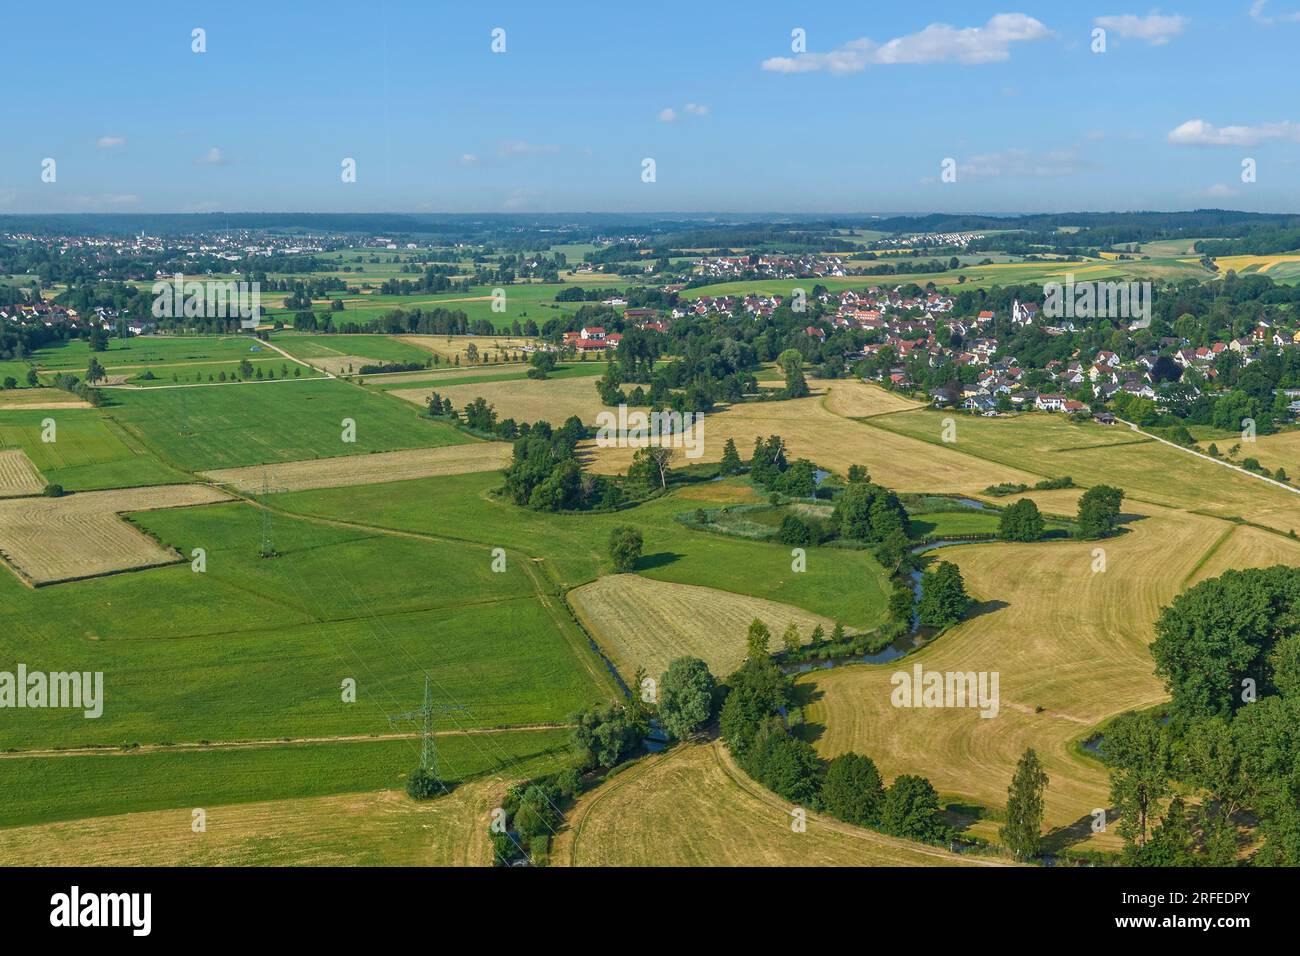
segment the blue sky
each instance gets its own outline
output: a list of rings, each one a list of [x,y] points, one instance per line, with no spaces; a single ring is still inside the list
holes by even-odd
[[[5,93],[0,97],[0,213],[76,211],[715,211],[867,212],[1176,209],[1209,207],[1300,212],[1300,103],[1295,99],[1300,0],[1197,0],[1153,8],[1122,3],[681,3],[259,2],[88,3],[12,4],[6,11]],[[356,159],[357,182],[340,181],[342,159]],[[190,51],[194,27],[206,30],[206,53]],[[1091,31],[1106,28],[1106,53],[1093,53]],[[955,159],[957,182],[941,182],[941,162]],[[56,160],[56,182],[41,182],[41,162]],[[491,52],[493,28],[505,29],[505,53]],[[656,182],[642,183],[642,159],[654,158]],[[792,51],[791,31],[806,32],[806,54]],[[1242,183],[1242,160],[1256,162],[1256,182]]]

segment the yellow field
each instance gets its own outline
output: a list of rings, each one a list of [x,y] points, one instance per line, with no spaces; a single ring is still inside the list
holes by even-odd
[[[1300,541],[1247,526],[1230,525],[1213,551],[1187,582],[1188,587],[1203,580],[1219,576],[1227,570],[1266,567],[1278,564],[1300,566]]]
[[[957,440],[949,446],[934,446],[936,454],[946,451],[966,455],[975,463],[1016,465],[1035,472],[1038,477],[1020,480],[1032,485],[1040,477],[1072,476],[1080,486],[1106,483],[1124,489],[1127,497],[1175,508],[1202,511],[1224,517],[1241,517],[1285,532],[1294,528],[1300,534],[1300,495],[1130,431],[1122,425],[1074,424],[1062,416],[1027,413],[1004,418],[988,419],[962,415],[954,416]],[[935,442],[946,414],[930,409],[875,416],[860,427]],[[1257,454],[1263,464],[1275,467],[1281,460],[1270,461],[1266,449],[1273,448],[1276,455],[1297,454],[1295,475],[1300,476],[1300,432],[1260,437],[1253,451],[1243,451],[1243,455]]]
[[[89,403],[75,399],[67,392],[51,388],[26,388],[18,389],[0,390],[0,409],[53,410],[77,408],[90,408]]]
[[[340,354],[326,357],[308,357],[301,360],[320,370],[333,375],[346,375],[351,374],[364,365],[375,364],[377,360],[360,356]]]
[[[609,575],[567,593],[569,601],[588,630],[601,638],[600,642],[622,674],[631,674],[642,665],[651,676],[662,675],[671,659],[690,655],[704,660],[714,675],[731,674],[745,658],[745,631],[755,618],[762,620],[773,634],[772,650],[779,649],[780,636],[791,622],[797,624],[805,642],[819,623],[829,635],[835,622],[787,604],[704,587],[651,580],[634,574]]]
[[[856,379],[829,382],[822,405],[834,414],[849,418],[860,418],[925,407],[925,403],[912,400],[893,392],[868,384]]]
[[[1258,435],[1254,443],[1241,443],[1241,447],[1236,456],[1237,460],[1248,457],[1253,457],[1274,473],[1278,467],[1284,468],[1293,482],[1300,481],[1300,430],[1291,430],[1269,435]],[[1231,446],[1238,443],[1237,439],[1222,439],[1217,442],[1220,452],[1226,453]],[[1202,447],[1208,447],[1209,442],[1202,442]]]
[[[193,833],[191,809],[144,812],[0,830],[0,866],[373,866],[488,866],[493,858],[487,830],[490,810],[498,804],[508,784],[498,778],[470,782],[435,800],[417,804],[396,790],[205,808],[207,832]]]
[[[504,362],[487,366],[480,365],[455,367],[446,365],[440,365],[422,371],[387,373],[377,376],[366,376],[366,382],[377,385],[381,383],[386,386],[390,384],[408,382],[426,382],[434,378],[448,385],[454,385],[458,379],[482,376],[486,374],[517,373],[526,368],[522,363]]]
[[[480,356],[488,354],[495,358],[499,356],[504,363],[506,357],[504,353],[512,354],[526,345],[535,344],[538,340],[534,338],[504,335],[492,336],[402,335],[397,339],[443,357],[446,361],[454,361],[458,356],[462,365],[468,364],[469,358],[467,352],[468,346],[473,344]]]
[[[665,753],[644,759],[582,797],[568,818],[570,825],[555,838],[552,856],[554,866],[932,866],[999,865],[993,861],[948,853],[943,850],[885,836],[809,812],[803,834],[792,831],[791,805],[749,779],[733,762],[722,744],[681,745]]]
[[[35,494],[39,494],[45,486],[45,482],[39,471],[22,449],[0,449],[0,498]]]
[[[166,548],[119,517],[121,513],[213,503],[229,499],[227,494],[204,485],[174,485],[78,493],[61,498],[17,499],[0,502],[0,554],[25,581],[39,585],[161,565],[182,559],[178,553]]]
[[[898,491],[953,492],[971,494],[997,482],[1033,483],[1040,478],[1008,465],[976,459],[953,450],[854,421],[825,408],[817,395],[805,399],[739,404],[705,417],[704,424],[704,454],[698,461],[720,461],[726,440],[732,438],[742,459],[750,458],[756,437],[783,436],[789,459],[803,457],[842,475],[854,464],[867,465],[873,480]],[[592,455],[591,471],[612,474],[626,472],[634,450],[618,448],[597,449],[591,442],[584,449]],[[889,400],[885,398],[871,399],[855,388],[836,406],[860,409]],[[830,389],[827,402],[842,387],[836,383]],[[942,426],[939,417],[934,422],[936,439]],[[895,415],[885,415],[883,419],[870,419],[890,421]]]
[[[1001,809],[1017,759],[1028,745],[1036,748],[1052,781],[1046,793],[1045,825],[1050,829],[1088,823],[1092,809],[1107,806],[1108,784],[1101,763],[1076,753],[1073,744],[1110,716],[1166,699],[1148,651],[1158,610],[1178,593],[1196,565],[1229,526],[1218,520],[1126,501],[1127,533],[1108,540],[958,546],[938,552],[940,558],[958,563],[971,594],[992,603],[923,650],[895,665],[845,667],[799,678],[815,686],[816,701],[808,710],[810,724],[825,726],[816,748],[827,758],[851,749],[872,756],[887,779],[904,772],[928,776],[942,794]],[[927,671],[997,672],[1000,676],[1000,713],[983,719],[977,709],[902,709],[891,705],[891,674],[919,664]],[[1093,573],[1094,547],[1105,550],[1106,571]],[[1112,834],[1094,838],[1099,845],[1116,846]]]
[[[274,491],[293,491],[379,483],[438,476],[497,470],[507,466],[511,456],[511,446],[503,442],[482,442],[426,449],[418,449],[224,469],[201,473],[203,477],[215,483],[230,486],[241,492],[260,492],[264,482]]]
[[[719,482],[710,481],[698,484],[678,486],[673,493],[679,500],[716,502],[729,505],[756,503],[762,499],[753,485],[737,483],[736,478]]]
[[[1258,255],[1246,254],[1239,255],[1219,256],[1214,259],[1221,271],[1233,270],[1240,272],[1250,270],[1265,273],[1274,266],[1285,263],[1300,262],[1300,255],[1291,254]],[[1200,261],[1196,258],[1179,260],[1185,263],[1195,263]]]
[[[610,409],[601,404],[596,388],[596,380],[591,377],[575,377],[563,379],[516,379],[497,382],[393,390],[388,393],[420,406],[426,405],[429,397],[435,389],[445,399],[450,399],[458,412],[480,396],[496,409],[499,419],[512,418],[517,422],[547,421],[554,426],[561,426],[569,417],[577,415],[585,424],[595,425],[597,414]]]

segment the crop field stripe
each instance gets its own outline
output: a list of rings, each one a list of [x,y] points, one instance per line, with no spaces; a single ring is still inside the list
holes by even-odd
[[[1235,532],[1238,526],[1235,524],[1229,523],[1223,532],[1218,537],[1205,551],[1200,558],[1189,571],[1181,583],[1181,589],[1186,589],[1197,574],[1215,555]]]
[[[379,743],[395,740],[420,740],[422,735],[419,731],[397,733],[341,735],[332,736],[215,741],[170,742],[166,744],[144,744],[125,750],[101,746],[52,749],[6,750],[0,753],[0,760],[24,758],[59,758],[81,756],[113,756],[129,758],[155,752],[169,752],[253,749],[270,749],[341,743]],[[574,724],[548,723],[433,731],[436,738],[515,733],[544,732],[573,729]]]

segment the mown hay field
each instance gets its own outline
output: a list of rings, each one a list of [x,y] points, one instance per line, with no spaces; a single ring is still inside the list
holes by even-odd
[[[42,476],[22,449],[0,449],[0,498],[37,494],[46,486]]]
[[[1074,744],[1111,716],[1167,699],[1148,650],[1159,609],[1175,596],[1228,525],[1214,519],[1126,501],[1127,532],[1108,540],[964,545],[937,551],[935,557],[958,564],[971,594],[985,602],[975,614],[914,655],[890,665],[845,667],[799,678],[813,687],[808,722],[824,730],[814,745],[827,758],[850,749],[873,757],[886,779],[909,772],[929,777],[941,793],[1001,810],[1016,762],[1027,746],[1036,748],[1052,781],[1046,792],[1046,830],[1081,827],[1078,838],[1087,837],[1091,811],[1108,805],[1107,775],[1099,761],[1081,755]],[[1000,707],[997,716],[986,719],[974,708],[900,708],[891,704],[891,674],[912,671],[917,664],[926,671],[999,673]],[[1113,848],[1116,839],[1111,833],[1095,840]],[[1105,571],[1093,571],[1102,557]]]
[[[901,395],[856,379],[846,379],[826,383],[824,407],[835,414],[849,418],[860,418],[926,407],[925,403],[907,398]]]
[[[580,799],[568,816],[568,826],[554,841],[552,864],[571,866],[768,866],[979,866],[993,862],[887,836],[808,811],[805,833],[792,830],[791,805],[747,777],[735,764],[721,742],[700,745],[681,745],[666,753],[649,757],[617,774]]]
[[[389,482],[429,477],[498,470],[506,466],[511,459],[511,445],[500,442],[479,442],[470,444],[281,463],[204,472],[201,476],[220,485],[228,485],[241,492],[258,492],[265,486],[276,493]]]
[[[492,381],[427,388],[394,389],[387,393],[423,408],[434,390],[443,398],[450,399],[457,412],[480,396],[496,409],[498,419],[512,418],[517,422],[547,421],[554,426],[561,426],[570,416],[576,416],[585,424],[594,425],[601,411],[618,412],[603,405],[598,395],[595,382],[589,377],[573,377],[561,379],[536,380],[527,378],[501,381]]]
[[[397,790],[205,807],[205,832],[194,833],[191,808],[150,811],[6,829],[0,839],[0,866],[489,866],[493,860],[487,825],[509,782],[495,776],[464,784],[443,797],[419,804]]]
[[[1187,582],[1187,586],[1218,576],[1229,570],[1272,566],[1276,564],[1300,566],[1300,541],[1276,533],[1242,525],[1229,525],[1223,535],[1205,555],[1201,564]]]
[[[461,366],[470,365],[469,346],[473,345],[478,356],[488,355],[506,362],[507,356],[512,357],[526,345],[535,345],[538,339],[528,337],[517,337],[508,335],[488,336],[404,335],[396,337],[398,341],[439,356],[447,363],[454,363],[458,358]]]
[[[88,403],[75,398],[69,393],[51,388],[34,387],[32,388],[6,389],[0,392],[0,411],[11,409],[47,410],[74,409],[87,409],[91,407]]]
[[[721,677],[732,673],[743,661],[746,650],[745,640],[748,626],[755,618],[763,621],[772,633],[772,651],[780,650],[781,636],[790,623],[796,624],[805,643],[818,624],[830,635],[834,621],[776,601],[687,584],[653,580],[633,574],[616,574],[603,577],[568,593],[568,599],[587,629],[594,634],[623,674],[631,676],[640,665],[657,680],[672,659],[688,655],[704,660],[713,674]]]
[[[874,481],[898,491],[975,493],[992,484],[1010,482],[1031,484],[1039,479],[1016,466],[975,459],[943,446],[934,447],[914,437],[895,433],[844,417],[825,408],[817,395],[802,399],[738,404],[705,416],[703,454],[697,461],[720,461],[726,441],[732,438],[742,459],[750,459],[756,438],[779,435],[785,440],[788,458],[807,458],[820,466],[844,475],[852,464],[866,465]],[[593,442],[581,446],[592,457],[591,470],[606,474],[625,473],[635,449],[621,448],[597,448]],[[845,399],[856,411],[864,407],[864,399]],[[680,448],[674,454],[678,465],[688,461]],[[889,421],[898,416],[889,414],[868,421]],[[935,436],[939,436],[940,423],[935,421]]]
[[[1071,476],[1082,487],[1103,483],[1123,488],[1129,498],[1226,517],[1242,517],[1283,531],[1300,530],[1300,495],[1130,431],[1122,425],[1076,424],[1061,416],[1033,412],[996,420],[955,414],[956,441],[944,446],[941,440],[942,422],[949,414],[928,409],[871,417],[862,427],[932,443],[933,447],[965,455],[974,460],[1022,468],[1037,475],[1029,484],[1043,477]]]
[[[122,512],[191,506],[228,500],[227,494],[203,485],[192,484],[81,493],[61,498],[19,499],[0,502],[0,553],[25,580],[38,585],[160,565],[180,560],[180,554],[163,546],[119,517]]]

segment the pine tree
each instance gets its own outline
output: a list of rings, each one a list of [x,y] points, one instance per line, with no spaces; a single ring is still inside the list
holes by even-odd
[[[728,438],[725,444],[720,466],[720,473],[724,475],[734,475],[739,473],[743,467],[735,445],[734,439]]]
[[[1043,813],[1043,793],[1048,784],[1048,778],[1033,748],[1028,748],[1020,758],[1009,789],[1005,823],[999,830],[999,836],[1017,861],[1026,861],[1039,853]]]

